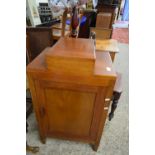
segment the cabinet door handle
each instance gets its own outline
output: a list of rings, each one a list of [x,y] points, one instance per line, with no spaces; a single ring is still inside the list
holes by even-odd
[[[40,108],[40,113],[41,117],[44,117],[45,113],[45,108],[43,107]]]
[[[104,110],[108,110],[108,107],[104,107]]]
[[[112,99],[108,98],[105,98],[105,101],[110,101]]]

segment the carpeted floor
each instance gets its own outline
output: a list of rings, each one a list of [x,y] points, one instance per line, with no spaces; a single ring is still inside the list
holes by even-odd
[[[129,29],[127,28],[114,28],[113,31],[112,38],[117,40],[121,43],[127,43],[128,45],[129,41]]]
[[[128,86],[129,74],[128,72],[129,68],[128,57],[129,59],[128,52],[128,48],[129,48],[128,44],[125,44],[119,43],[120,53],[116,55],[116,58],[114,63],[116,70],[122,73],[123,75],[123,93],[119,101],[118,107],[117,107],[114,118],[109,122],[107,119],[106,123],[98,151],[94,152],[91,147],[87,144],[76,142],[71,141],[59,140],[51,138],[47,139],[46,144],[42,144],[39,139],[37,125],[34,114],[31,114],[31,115],[28,120],[29,125],[29,131],[27,135],[27,140],[30,145],[35,145],[40,147],[40,151],[35,155],[128,155],[129,153],[129,132],[128,134],[129,124],[128,112],[129,104],[129,93]],[[27,155],[31,155],[32,154],[27,152]]]

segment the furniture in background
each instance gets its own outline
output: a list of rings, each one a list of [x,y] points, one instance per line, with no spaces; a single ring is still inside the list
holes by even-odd
[[[28,53],[30,53],[30,44],[29,37],[30,36],[26,35],[26,65],[31,62],[31,58],[30,55],[32,55]]]
[[[96,23],[96,19],[97,11],[96,9],[89,9],[91,10],[86,10],[83,12],[83,16],[87,17],[86,18],[86,22],[84,24],[80,25],[79,31],[78,38],[89,38],[90,31],[90,27],[95,27]]]
[[[109,52],[112,60],[113,62],[115,58],[115,54],[119,52],[118,45],[118,44],[117,40],[111,39],[109,38],[111,38],[112,30],[110,29],[97,28],[95,27],[96,28],[91,28],[91,32],[90,35],[95,37],[93,37],[93,38],[95,42],[96,48],[97,51],[104,52]]]
[[[59,37],[63,37],[69,35],[70,31],[70,30],[69,26],[66,25],[67,15],[68,11],[66,10],[68,9],[64,10],[62,17],[61,23],[56,24],[52,26],[52,32],[53,30],[52,36],[54,40],[57,40],[61,38]]]
[[[97,3],[96,9],[98,10],[98,14],[100,12],[108,13],[111,13],[111,17],[110,26],[109,28],[112,28],[113,23],[114,24],[116,16],[117,16],[116,11],[116,10],[118,6],[119,0],[98,0],[98,5]]]
[[[109,52],[111,57],[112,61],[114,61],[115,56],[116,55],[114,54],[119,52],[118,45],[118,44],[117,40],[112,39],[102,40],[96,40],[96,37],[95,32],[92,31],[90,34],[90,38],[93,39],[96,46],[96,51],[99,52]],[[117,72],[116,71],[117,76],[113,92],[113,96],[111,100],[112,102],[111,108],[111,112],[109,114],[109,121],[111,121],[111,120],[114,116],[114,111],[116,110],[118,102],[122,93],[122,77],[121,73]]]
[[[116,110],[118,102],[122,93],[122,74],[118,72],[116,72],[117,76],[116,81],[114,88],[112,102],[111,108],[111,112],[109,114],[109,121],[111,121],[111,120],[114,116],[114,111]]]
[[[99,28],[95,27],[91,27],[90,30],[90,32],[95,32],[96,36],[96,41],[98,39],[102,40],[106,39],[110,39],[112,36],[112,29]]]
[[[118,44],[117,40],[111,39],[99,40],[101,39],[96,39],[96,50],[101,52],[105,51],[103,52],[109,52],[112,60],[114,63],[115,55],[115,54],[119,52]]]
[[[112,14],[111,13],[107,13],[101,12],[97,14],[96,25],[96,27],[107,28],[108,30],[111,26],[110,27],[111,19]]]
[[[50,27],[55,24],[60,23],[60,19],[52,19],[51,21],[45,22],[41,24],[35,26],[38,27]]]
[[[52,30],[51,28],[47,27],[27,27],[26,30],[26,34],[29,40],[28,43],[29,41],[29,47],[27,49],[27,53],[29,60],[30,61],[31,61],[42,52],[45,48],[49,46],[49,47],[53,45]]]
[[[48,3],[39,3],[38,10],[40,17],[41,22],[44,23],[52,21],[52,14],[51,10],[48,5]]]
[[[62,23],[58,23],[52,26],[52,31],[53,33],[52,34],[53,40],[59,40],[61,37],[69,35],[70,31],[70,26],[66,24],[65,28],[62,28]]]
[[[42,53],[27,66],[27,73],[34,107],[39,127],[39,131],[41,140],[44,144],[46,141],[46,137],[52,137],[86,142],[91,144],[94,150],[97,151],[100,141],[105,122],[106,120],[116,78],[116,74],[114,70],[110,56],[108,52],[96,52],[94,46],[94,41],[90,39],[72,38],[66,37],[61,37],[58,41],[53,47],[45,49]]]
[[[57,40],[62,36],[67,36],[71,35],[71,37],[85,38],[89,38],[90,28],[91,27],[95,27],[96,21],[96,14],[97,10],[94,9],[84,10],[84,12],[82,12],[82,16],[80,18],[80,23],[77,18],[79,16],[76,9],[74,10],[73,8],[73,12],[74,11],[69,23],[69,25],[66,25],[66,15],[63,14],[62,23],[60,24],[56,24],[52,26],[53,32],[53,39]],[[87,20],[82,20],[85,19]]]

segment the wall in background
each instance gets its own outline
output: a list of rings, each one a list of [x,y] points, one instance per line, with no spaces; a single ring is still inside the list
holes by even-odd
[[[129,0],[125,0],[124,8],[123,13],[123,21],[129,21]]]
[[[26,9],[27,13],[26,13],[30,20],[32,25],[33,26],[41,24],[40,16],[39,15],[37,6],[36,1],[37,0],[26,0]]]

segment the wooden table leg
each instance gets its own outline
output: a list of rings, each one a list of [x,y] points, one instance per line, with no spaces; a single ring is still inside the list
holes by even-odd
[[[114,62],[115,56],[115,52],[110,52],[110,57],[111,55],[112,62]]]
[[[113,98],[112,102],[111,111],[109,115],[109,121],[111,121],[111,120],[114,116],[114,111],[115,111],[117,107],[118,101],[120,98],[122,92],[113,92]]]

